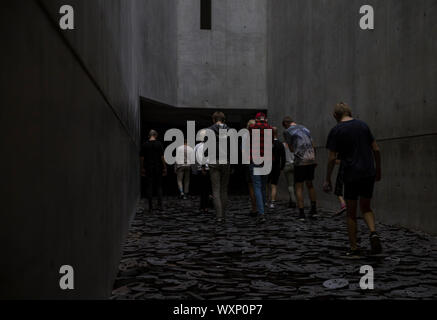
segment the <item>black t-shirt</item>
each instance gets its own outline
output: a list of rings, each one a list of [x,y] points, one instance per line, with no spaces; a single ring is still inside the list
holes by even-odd
[[[344,167],[344,182],[350,182],[360,180],[360,179],[372,177],[376,175],[374,157],[372,148],[372,144],[375,139],[366,123],[355,119],[350,121],[340,123],[332,129],[328,137],[327,148],[331,151],[339,153],[338,158],[341,160]]]
[[[143,146],[140,155],[142,157],[144,157],[144,167],[146,170],[150,168],[152,168],[159,169],[163,167],[162,158],[164,154],[164,150],[162,145],[161,142],[157,141],[147,141]]]

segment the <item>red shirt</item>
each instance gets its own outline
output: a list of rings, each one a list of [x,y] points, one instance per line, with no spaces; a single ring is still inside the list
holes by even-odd
[[[251,162],[253,159],[253,154],[252,156],[253,151],[258,149],[260,157],[264,157],[264,130],[268,130],[273,128],[268,124],[268,122],[264,120],[256,120],[255,124],[250,126],[249,128],[251,141],[251,150],[250,155]],[[259,143],[253,140],[252,132],[255,128],[260,130],[260,139]]]

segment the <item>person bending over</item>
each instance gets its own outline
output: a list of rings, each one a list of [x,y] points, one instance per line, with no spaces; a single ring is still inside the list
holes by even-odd
[[[305,221],[304,202],[304,185],[306,185],[308,189],[311,202],[310,218],[314,220],[317,216],[317,197],[313,182],[315,174],[315,170],[317,165],[315,157],[315,150],[310,131],[305,127],[294,122],[291,117],[284,117],[283,124],[285,130],[284,135],[285,140],[291,152],[293,152],[295,157],[294,162],[294,177],[296,188],[296,194],[299,211],[299,218],[301,221]]]

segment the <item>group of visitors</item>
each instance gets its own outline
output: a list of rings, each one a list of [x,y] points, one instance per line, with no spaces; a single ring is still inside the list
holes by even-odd
[[[288,207],[292,209],[298,209],[298,219],[304,221],[308,218],[315,221],[318,216],[316,188],[313,183],[317,166],[316,157],[316,149],[309,129],[297,123],[289,115],[282,120],[284,142],[279,141],[278,128],[270,125],[266,115],[260,111],[254,119],[248,122],[247,129],[252,138],[254,129],[259,132],[259,140],[251,141],[250,154],[250,163],[245,165],[245,171],[251,203],[250,216],[257,217],[260,222],[266,222],[266,209],[275,210],[277,204],[278,186],[282,171],[284,174],[289,198]],[[360,254],[357,242],[357,213],[358,203],[370,233],[371,252],[376,254],[382,251],[380,240],[375,228],[375,219],[371,204],[375,182],[381,180],[381,160],[379,148],[369,128],[364,122],[354,119],[350,107],[344,103],[338,103],[333,114],[337,124],[328,135],[327,147],[329,154],[326,178],[323,187],[324,191],[329,193],[334,190],[331,180],[335,165],[339,165],[335,188],[335,194],[341,203],[337,215],[347,212],[347,222],[350,246],[347,256],[356,256]],[[220,141],[231,138],[226,133],[227,128],[225,115],[221,112],[215,112],[212,117],[213,123],[210,128],[202,130],[197,137],[198,143],[193,149],[186,142],[177,149],[177,158],[175,169],[180,199],[187,199],[190,186],[190,177],[192,173],[198,176],[201,185],[200,192],[200,209],[202,213],[208,213],[210,200],[213,199],[218,224],[225,220],[228,201],[228,187],[231,171],[229,141],[227,150],[220,147]],[[157,190],[158,202],[158,210],[162,210],[162,177],[168,175],[164,158],[164,150],[161,143],[157,141],[157,132],[152,130],[141,152],[141,170],[146,186],[146,196],[149,201],[149,211],[153,210],[153,190]],[[216,138],[216,161],[212,161],[205,147],[209,129]],[[271,147],[271,172],[259,175],[259,169],[263,167],[265,145]],[[310,202],[309,212],[305,213],[304,195],[306,187]],[[190,163],[189,159],[195,159],[195,164]]]

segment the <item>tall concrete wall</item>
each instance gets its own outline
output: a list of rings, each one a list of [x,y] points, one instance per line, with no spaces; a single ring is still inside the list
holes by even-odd
[[[200,30],[200,0],[177,0],[178,66],[178,106],[190,107],[231,108],[244,108],[265,109],[267,104],[266,63],[267,21],[266,17],[267,0],[228,0],[212,1],[212,30]]]
[[[318,190],[323,203],[333,203],[333,197],[323,195],[320,188],[325,174],[327,152],[324,148],[329,130],[336,124],[331,115],[333,107],[339,101],[348,102],[353,108],[354,116],[368,122],[382,149],[384,180],[377,185],[375,207],[380,220],[437,234],[437,201],[434,194],[437,186],[437,126],[435,122],[437,118],[437,0],[410,1],[406,0],[373,0],[369,1],[347,0],[328,1],[314,0],[275,0],[268,3],[268,94],[274,122],[279,123],[283,115],[292,115],[298,122],[308,126],[312,130],[318,149]],[[375,12],[375,30],[365,32],[359,28],[359,8],[365,4],[373,5]]]
[[[137,50],[140,45],[136,22],[138,2],[113,0],[95,1],[69,1],[76,13],[76,31],[60,31],[58,26],[59,10],[64,1],[29,1],[2,1],[0,12],[0,31],[2,40],[1,61],[1,83],[2,93],[1,120],[2,220],[0,224],[0,240],[3,246],[0,268],[0,298],[104,298],[110,294],[114,277],[116,273],[122,244],[139,195],[138,162],[139,132],[139,95]],[[71,265],[75,272],[75,291],[61,291],[59,287],[61,265]]]
[[[138,8],[137,12],[138,14],[140,45],[138,52],[138,60],[140,64],[140,92],[141,96],[164,103],[171,105],[177,105],[178,68],[177,49],[178,45],[177,36],[177,0],[136,0]]]

